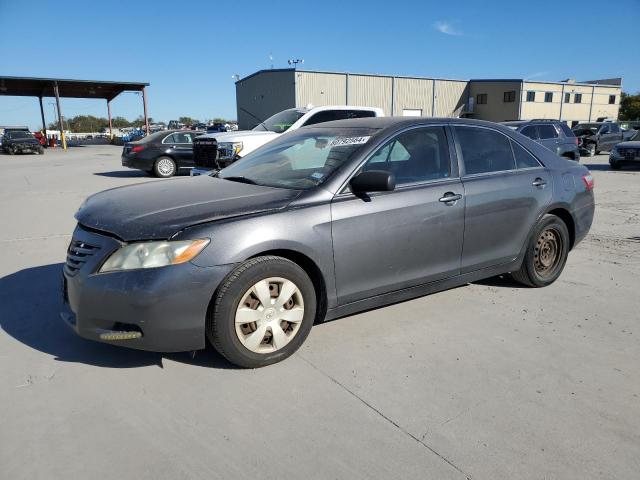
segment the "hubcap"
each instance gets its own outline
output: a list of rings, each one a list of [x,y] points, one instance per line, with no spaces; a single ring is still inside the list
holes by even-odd
[[[550,228],[543,231],[536,242],[534,253],[534,265],[537,274],[543,277],[552,275],[558,265],[561,258],[562,246],[562,238],[557,230]]]
[[[158,163],[158,168],[159,172],[163,175],[169,175],[173,173],[174,168],[173,163],[171,160],[167,159],[161,159]]]
[[[238,339],[249,350],[256,353],[270,353],[279,350],[289,343],[298,332],[304,316],[304,304],[302,294],[298,287],[290,280],[280,277],[270,277],[255,283],[244,295],[238,305],[235,317],[235,328]]]

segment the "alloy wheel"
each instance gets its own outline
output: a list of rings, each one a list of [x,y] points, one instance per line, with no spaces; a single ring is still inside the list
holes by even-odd
[[[173,162],[169,159],[165,158],[158,160],[157,170],[164,176],[169,176],[173,174],[174,172],[174,166]]]
[[[292,281],[281,277],[271,277],[259,281],[246,291],[238,305],[235,316],[235,330],[238,338],[244,347],[255,353],[270,353],[281,349],[285,346],[295,337],[299,330],[304,316],[304,303],[301,291]]]

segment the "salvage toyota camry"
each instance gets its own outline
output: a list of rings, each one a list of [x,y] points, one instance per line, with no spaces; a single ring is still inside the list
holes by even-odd
[[[282,136],[212,176],[167,180],[117,188],[90,196],[75,215],[78,223],[68,250],[64,273],[64,320],[85,338],[139,349],[159,351],[190,351],[205,348],[207,340],[229,361],[241,367],[255,368],[279,361],[294,353],[306,339],[314,322],[336,318],[508,272],[515,280],[531,287],[543,287],[555,281],[562,272],[570,250],[588,233],[594,214],[593,178],[585,166],[559,157],[528,138],[497,124],[463,119],[419,119],[375,118],[340,121],[306,127]]]

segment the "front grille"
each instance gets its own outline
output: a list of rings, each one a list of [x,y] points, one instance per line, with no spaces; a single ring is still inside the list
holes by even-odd
[[[633,159],[637,157],[640,157],[640,149],[634,148],[618,148],[618,150],[621,156],[628,159]]]
[[[82,241],[73,239],[68,248],[66,262],[64,268],[65,272],[70,276],[75,275],[85,263],[87,259],[96,253],[100,248],[100,247],[88,244]]]
[[[218,167],[217,163],[218,155],[218,142],[214,139],[195,139],[193,146],[193,155],[195,166],[202,168],[209,168],[213,169]]]

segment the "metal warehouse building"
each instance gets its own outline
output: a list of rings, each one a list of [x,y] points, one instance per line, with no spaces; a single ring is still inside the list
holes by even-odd
[[[539,118],[559,119],[571,124],[581,121],[595,120],[600,117],[617,118],[621,91],[621,79],[599,80],[579,83],[569,80],[561,82],[533,82],[521,79],[497,80],[464,80],[327,72],[287,69],[260,70],[236,82],[237,117],[240,129],[251,128],[270,116],[287,108],[330,105],[345,105],[381,107],[386,115],[400,116],[453,117],[468,117],[496,121]]]

